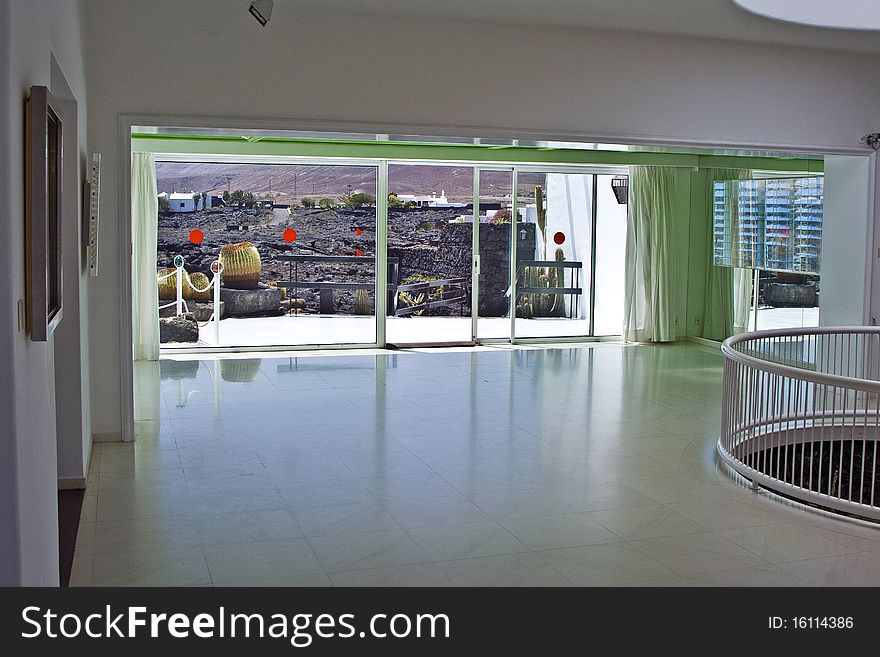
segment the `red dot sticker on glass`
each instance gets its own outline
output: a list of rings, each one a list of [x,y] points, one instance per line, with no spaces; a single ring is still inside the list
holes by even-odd
[[[356,228],[355,231],[355,235],[360,236],[363,232],[364,231],[360,228]]]
[[[361,256],[363,255],[363,251],[361,249],[357,249],[355,253],[356,256]]]
[[[189,239],[192,243],[197,245],[202,243],[204,239],[204,234],[201,230],[197,229],[192,229],[189,234]]]
[[[297,237],[297,232],[292,228],[289,227],[284,230],[282,235],[284,240],[289,243],[296,241]]]
[[[565,234],[562,232],[556,232],[553,237],[554,241],[557,245],[561,245],[565,242],[566,238]]]

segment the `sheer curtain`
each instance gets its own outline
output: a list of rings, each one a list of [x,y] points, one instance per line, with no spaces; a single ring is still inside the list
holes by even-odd
[[[714,262],[713,218],[714,214],[714,186],[717,181],[744,180],[749,178],[750,174],[749,170],[727,169],[707,169],[707,180],[708,210],[706,220],[709,224],[706,263],[706,288],[704,302],[704,319],[703,338],[721,341],[735,334],[745,332],[748,322],[752,290],[752,271],[747,269],[716,266]],[[727,204],[735,208],[736,194],[730,194],[726,200]]]
[[[675,179],[674,169],[667,167],[648,167],[630,166],[629,183],[629,211],[625,257],[625,282],[624,340],[634,342],[666,342],[675,340],[674,300],[673,221],[672,197]]]
[[[157,252],[158,200],[154,155],[147,153],[132,153],[131,169],[132,260],[133,354],[134,360],[157,360],[159,356],[159,338],[157,272],[156,266]]]

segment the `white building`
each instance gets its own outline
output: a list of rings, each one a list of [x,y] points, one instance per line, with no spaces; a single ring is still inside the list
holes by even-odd
[[[430,208],[455,208],[464,207],[468,204],[462,203],[450,203],[445,195],[444,189],[438,197],[434,192],[429,195],[413,195],[401,194],[397,195],[400,201],[404,203],[415,203],[417,207]]]
[[[170,212],[181,213],[188,213],[205,209],[205,198],[200,194],[193,191],[187,193],[181,193],[173,192],[169,194],[164,192],[158,195],[159,198],[167,198],[169,205]],[[207,196],[207,207],[211,207],[211,197]]]

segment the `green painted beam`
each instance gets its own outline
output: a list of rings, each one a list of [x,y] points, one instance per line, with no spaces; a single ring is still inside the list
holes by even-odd
[[[431,144],[412,142],[394,142],[264,138],[246,138],[223,136],[132,134],[132,151],[173,154],[326,158],[449,161],[493,164],[578,165],[625,165],[775,169],[789,171],[821,171],[822,162],[797,158],[753,158],[636,151],[618,151],[467,144]]]
[[[778,171],[806,173],[824,173],[824,160],[820,159],[777,157],[753,157],[735,156],[701,155],[699,159],[699,168],[723,168]]]

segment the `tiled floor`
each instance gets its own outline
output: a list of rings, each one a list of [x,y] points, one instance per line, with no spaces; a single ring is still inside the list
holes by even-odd
[[[741,487],[717,469],[713,451],[719,423],[721,356],[714,350],[693,345],[643,347],[600,344],[589,347],[534,349],[507,348],[242,360],[164,361],[136,366],[137,440],[132,444],[96,444],[71,581],[80,585],[656,585],[880,585],[880,529],[811,512]]]

